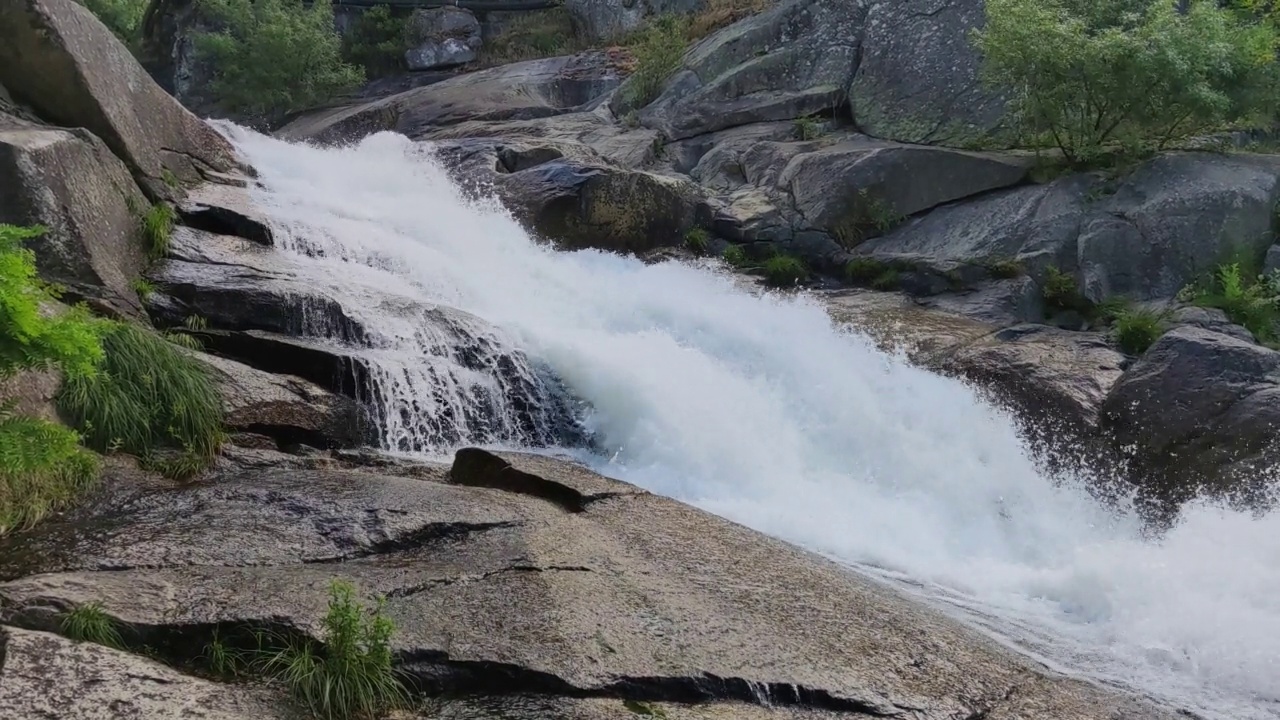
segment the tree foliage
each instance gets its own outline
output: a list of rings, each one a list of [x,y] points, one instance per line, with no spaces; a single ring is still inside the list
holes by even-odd
[[[210,60],[216,72],[211,90],[227,110],[246,114],[260,121],[275,121],[287,113],[314,106],[358,85],[364,78],[361,69],[342,61],[341,40],[335,30],[331,3],[315,2],[308,8],[299,0],[202,0],[202,8],[225,29],[196,36],[196,49]]]
[[[984,54],[984,77],[992,86],[1012,95],[1014,110],[1027,136],[1059,147],[1070,162],[1086,164],[1114,146],[1129,150],[1161,149],[1174,140],[1211,129],[1254,120],[1274,110],[1277,104],[1276,27],[1239,10],[1219,7],[1215,0],[1191,0],[1181,12],[1172,0],[986,0],[987,25],[975,34],[976,47]]]
[[[127,45],[134,46],[138,39],[142,19],[148,4],[148,0],[76,0],[97,16],[102,23]]]
[[[353,24],[350,31],[342,37],[342,56],[347,62],[363,67],[367,76],[371,78],[389,75],[404,69],[404,53],[406,49],[406,23],[404,19],[393,16],[389,7],[385,5],[379,5],[365,11]]]

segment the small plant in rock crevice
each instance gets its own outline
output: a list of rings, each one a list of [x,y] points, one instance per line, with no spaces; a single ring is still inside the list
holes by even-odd
[[[1042,284],[1042,296],[1046,309],[1051,312],[1074,311],[1087,315],[1091,304],[1082,295],[1076,280],[1072,274],[1063,272],[1055,266],[1048,266],[1045,270],[1045,274]]]
[[[169,253],[172,232],[176,223],[177,215],[173,207],[164,203],[159,203],[152,206],[142,215],[142,230],[145,253],[149,261],[154,262],[163,258]]]
[[[775,287],[792,287],[807,279],[809,272],[803,261],[798,258],[787,255],[776,255],[765,261],[762,268],[765,279],[768,284]]]
[[[657,18],[641,33],[639,41],[633,46],[635,69],[623,87],[624,97],[630,107],[635,108],[646,106],[658,97],[670,76],[680,67],[687,44],[681,21],[678,17],[668,15]]]
[[[1233,323],[1245,326],[1261,343],[1272,344],[1278,339],[1277,326],[1280,322],[1280,272],[1266,277],[1251,271],[1249,261],[1238,260],[1220,265],[1207,281],[1184,290],[1180,298],[1198,306],[1221,309]]]
[[[823,134],[823,127],[819,119],[812,116],[806,116],[795,119],[794,124],[797,139],[801,141],[811,141],[820,138]]]
[[[89,642],[117,649],[124,649],[124,643],[115,622],[103,609],[100,603],[92,602],[77,606],[63,616],[60,624],[61,632],[71,639],[80,642]]]
[[[1119,347],[1126,353],[1132,355],[1141,355],[1167,331],[1166,313],[1154,310],[1134,308],[1130,307],[1115,313],[1112,335]]]
[[[738,269],[745,269],[750,265],[750,261],[742,247],[735,245],[731,245],[722,252],[722,259],[731,266]]]
[[[346,581],[334,580],[331,584],[328,611],[322,622],[324,630],[323,645],[310,640],[282,639],[283,647],[277,651],[264,653],[256,664],[256,669],[268,677],[285,683],[296,701],[316,717],[325,720],[350,720],[376,717],[388,710],[407,705],[408,696],[393,665],[391,639],[395,629],[394,623],[383,614],[383,600],[367,610],[356,601],[353,586]]]
[[[1019,277],[1025,274],[1025,269],[1020,262],[1015,259],[1007,259],[994,261],[987,264],[986,268],[991,277],[999,279],[1010,279]]]
[[[688,250],[699,256],[706,254],[708,250],[710,241],[710,235],[705,229],[699,228],[691,228],[685,235],[685,245]]]

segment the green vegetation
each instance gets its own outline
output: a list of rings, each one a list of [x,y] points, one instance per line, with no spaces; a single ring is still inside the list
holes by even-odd
[[[704,228],[693,228],[685,233],[685,244],[686,248],[695,254],[700,256],[706,254],[708,250],[710,239],[709,233]]]
[[[643,107],[658,97],[669,78],[679,67],[688,44],[681,18],[668,15],[656,19],[642,32],[633,48],[636,63],[634,71],[623,88],[624,98],[631,107]]]
[[[1269,118],[1278,105],[1275,27],[1210,0],[1190,0],[1184,12],[1167,0],[987,0],[985,27],[973,35],[984,58],[984,79],[1004,91],[1015,90],[1014,103],[1022,134],[1034,143],[1056,147],[1073,167],[1094,163],[1114,146],[1127,153],[1163,148],[1173,141],[1211,129]]]
[[[1135,308],[1127,308],[1119,311],[1115,316],[1112,334],[1117,344],[1126,354],[1141,355],[1167,330],[1166,313],[1154,310]]]
[[[1042,282],[1042,296],[1047,310],[1051,312],[1068,311],[1076,311],[1086,315],[1090,309],[1090,302],[1081,294],[1074,275],[1063,272],[1053,265],[1046,268],[1044,280]]]
[[[346,582],[335,579],[331,585],[328,611],[323,621],[325,635],[322,647],[309,640],[286,640],[282,650],[267,655],[259,665],[267,676],[283,681],[289,688],[293,697],[316,717],[326,720],[344,720],[377,716],[384,711],[406,704],[407,694],[399,682],[393,667],[390,641],[395,629],[393,622],[382,614],[383,600],[371,609],[365,609],[355,600],[353,587]]]
[[[342,37],[341,55],[344,61],[363,68],[368,78],[383,77],[405,69],[404,54],[407,44],[405,35],[406,25],[405,19],[393,16],[390,8],[385,5],[378,5],[367,10],[355,21],[346,35]]]
[[[722,252],[722,259],[731,266],[740,269],[745,268],[751,263],[742,247],[737,245],[731,245]]]
[[[135,47],[139,38],[141,23],[147,7],[149,0],[76,0],[98,17],[109,30],[128,46]]]
[[[1231,321],[1248,328],[1261,343],[1274,344],[1277,340],[1277,323],[1280,319],[1280,277],[1274,274],[1267,278],[1245,269],[1249,264],[1238,261],[1221,265],[1206,282],[1191,287],[1185,290],[1182,297],[1196,305],[1223,310]]]
[[[766,281],[769,285],[777,287],[788,287],[793,286],[807,279],[809,273],[804,263],[798,258],[788,255],[780,254],[769,258],[763,264],[763,273]]]
[[[832,223],[831,231],[833,236],[843,247],[850,249],[860,244],[875,232],[882,234],[887,232],[903,221],[905,217],[895,209],[892,203],[867,188],[862,188],[850,200],[841,217]]]
[[[986,268],[991,277],[999,279],[1009,279],[1019,277],[1025,274],[1025,269],[1021,263],[1015,259],[1005,259],[987,263]]]
[[[492,39],[487,39],[478,54],[477,62],[481,66],[486,67],[539,58],[563,55],[586,49],[586,44],[576,40],[570,14],[566,8],[558,7],[545,10],[521,13],[504,24],[500,33]]]
[[[93,375],[69,375],[58,398],[59,410],[85,435],[87,444],[100,452],[122,451],[139,456],[151,466],[173,477],[184,477],[211,463],[221,442],[222,403],[217,386],[201,362],[148,329],[125,323],[111,323],[101,338],[106,356],[101,371]],[[172,458],[167,449],[178,454]]]
[[[223,640],[219,631],[215,629],[209,643],[203,647],[202,658],[214,675],[219,678],[233,679],[242,674],[248,664],[243,654],[228,646]]]
[[[154,262],[161,259],[167,255],[170,248],[171,236],[177,217],[176,212],[170,204],[158,203],[149,208],[142,217],[142,231],[146,255],[149,261]]]
[[[153,283],[144,278],[137,278],[131,282],[131,286],[141,300],[146,300],[156,289]]]
[[[332,6],[327,2],[317,2],[308,7],[300,0],[201,0],[202,10],[226,28],[218,32],[199,35],[195,40],[198,51],[209,59],[216,71],[212,91],[227,109],[266,121],[278,119],[288,113],[317,105],[360,84],[364,80],[362,70],[343,61],[341,41],[334,29]]]
[[[812,116],[799,117],[794,121],[794,125],[797,139],[801,141],[809,141],[817,139],[823,135],[823,127],[820,121],[816,118]]]
[[[99,323],[80,307],[56,313],[51,303],[58,298],[58,289],[37,279],[34,254],[22,244],[43,234],[42,227],[25,228],[0,224],[0,380],[9,379],[22,370],[54,368],[69,376],[92,377],[104,353],[99,340]],[[0,534],[32,525],[50,512],[67,507],[96,481],[99,466],[95,457],[80,447],[80,437],[73,431],[56,423],[17,414],[13,402],[0,397]]]
[[[89,642],[123,650],[123,641],[114,621],[102,608],[101,603],[93,602],[77,606],[61,619],[61,631],[68,637],[78,642]]]

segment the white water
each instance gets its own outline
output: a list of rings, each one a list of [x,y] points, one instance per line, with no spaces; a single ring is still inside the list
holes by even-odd
[[[468,311],[500,327],[528,355],[548,363],[574,393],[593,407],[588,423],[610,455],[592,459],[601,470],[864,568],[912,588],[1059,667],[1142,690],[1210,717],[1235,720],[1280,717],[1280,513],[1257,518],[1204,506],[1187,507],[1179,524],[1158,541],[1143,540],[1133,517],[1102,508],[1069,480],[1058,486],[1038,473],[1008,418],[981,403],[968,387],[912,368],[875,350],[864,337],[835,328],[822,307],[801,297],[753,296],[711,269],[669,264],[652,266],[599,252],[555,253],[535,245],[496,203],[471,204],[435,164],[427,148],[387,133],[368,138],[353,149],[325,150],[289,145],[227,125],[224,129],[262,174],[258,198],[279,225],[285,250],[320,252],[329,275],[351,280],[387,275],[383,287]],[[374,272],[344,273],[345,264],[374,266]]]

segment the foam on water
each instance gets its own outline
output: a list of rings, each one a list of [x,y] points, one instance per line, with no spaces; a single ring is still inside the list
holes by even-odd
[[[278,225],[282,247],[334,267],[363,266],[361,272],[330,272],[350,283],[378,282],[412,298],[462,309],[495,324],[530,357],[547,364],[591,409],[584,420],[604,452],[587,458],[599,469],[863,568],[946,605],[972,622],[1065,669],[1140,689],[1210,716],[1235,720],[1280,717],[1280,513],[1257,517],[1204,505],[1188,506],[1176,527],[1157,540],[1143,539],[1138,522],[1126,512],[1101,506],[1068,477],[1057,483],[1039,473],[1008,417],[986,405],[965,385],[924,372],[876,350],[865,337],[836,327],[820,305],[804,297],[750,294],[713,266],[653,265],[593,251],[557,253],[535,244],[495,201],[470,201],[436,164],[428,147],[385,132],[349,148],[326,150],[287,144],[227,124],[223,128],[262,175],[257,197]]]

